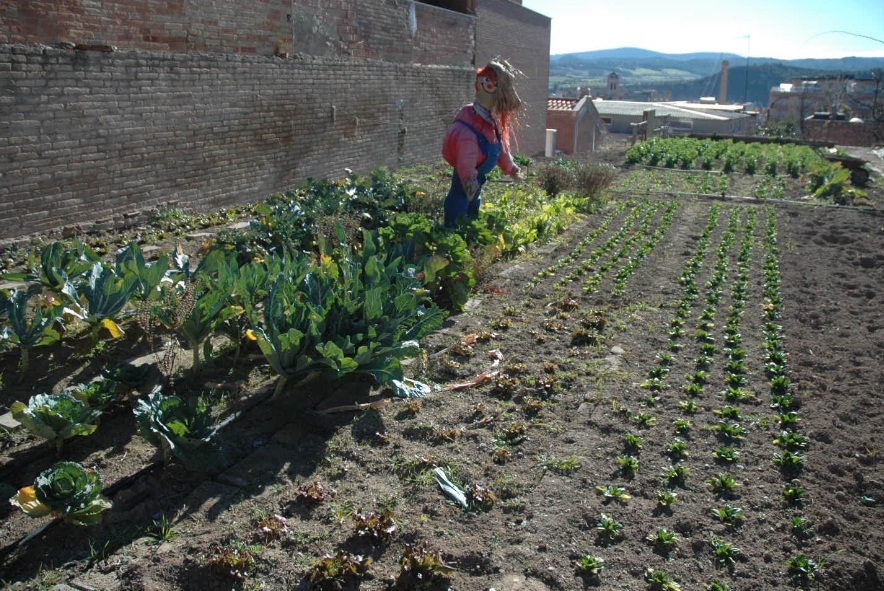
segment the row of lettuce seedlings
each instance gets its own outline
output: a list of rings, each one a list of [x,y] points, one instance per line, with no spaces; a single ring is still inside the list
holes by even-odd
[[[782,498],[788,506],[787,516],[789,529],[800,544],[810,535],[811,525],[799,511],[803,504],[805,489],[796,476],[805,466],[806,458],[802,452],[806,450],[809,442],[808,437],[798,429],[799,416],[797,412],[798,405],[791,388],[791,382],[788,376],[787,353],[783,343],[782,327],[779,323],[782,309],[782,298],[780,292],[781,281],[778,258],[777,225],[776,212],[768,207],[768,219],[765,244],[766,252],[763,268],[764,278],[764,339],[765,359],[770,391],[770,407],[776,411],[780,432],[773,442],[781,450],[773,454],[773,461],[780,469],[785,480],[782,491]],[[802,551],[786,560],[787,573],[795,587],[806,589],[824,567],[824,561],[812,558]]]
[[[546,268],[539,271],[525,286],[525,292],[529,293],[545,280],[554,277],[560,270],[569,266],[585,252],[586,248],[603,233],[606,232],[611,223],[618,217],[629,207],[634,207],[633,201],[622,201],[603,218],[600,221],[596,228],[586,236],[565,256]]]
[[[699,316],[694,337],[701,353],[695,360],[696,371],[688,375],[684,391],[689,397],[679,403],[683,411],[690,416],[699,409],[694,398],[701,396],[709,376],[706,372],[718,351],[714,344],[713,329],[716,310],[721,300],[723,286],[727,277],[731,245],[739,227],[740,211],[734,210],[719,244],[717,263],[710,278],[706,283],[706,305]],[[725,327],[725,349],[729,359],[725,365],[725,399],[740,401],[748,399],[745,388],[745,371],[739,326],[745,303],[756,214],[753,210],[747,217],[741,251],[737,257],[737,277],[731,290],[732,304]],[[700,296],[696,281],[707,248],[710,235],[717,225],[717,209],[712,210],[709,225],[704,229],[694,258],[688,262],[680,279],[685,295],[676,308],[676,315],[670,326],[670,350],[657,355],[659,365],[650,371],[642,387],[650,391],[646,403],[650,406],[658,405],[665,380],[674,361],[673,354],[683,349],[684,322],[691,314],[692,302]],[[657,492],[658,509],[667,510],[677,501],[676,487],[685,483],[690,469],[680,462],[688,456],[687,444],[679,437],[688,435],[692,427],[690,419],[679,419],[674,422],[676,437],[665,446],[665,454],[673,463],[664,473],[665,489]],[[710,533],[710,544],[714,561],[718,565],[731,569],[741,553],[735,545]],[[739,442],[746,432],[735,420],[734,408],[728,405],[716,412],[722,419],[715,428],[722,437]],[[741,509],[725,502],[724,506],[715,506],[709,511],[731,532],[744,518]],[[645,538],[659,551],[666,553],[677,548],[678,536],[664,528],[659,528]],[[736,484],[729,472],[721,472],[706,482],[714,489],[718,501],[727,501],[728,493]],[[664,570],[649,569],[645,576],[651,588],[674,589],[680,588]],[[718,448],[713,453],[721,462],[732,463],[739,453],[733,448]],[[637,457],[625,455],[618,458],[622,471],[637,468]],[[626,447],[637,453],[642,439],[631,433],[625,436]],[[600,531],[608,531],[612,526],[611,515],[602,515],[598,525]],[[640,413],[631,419],[648,426],[655,421],[649,414]],[[711,580],[707,589],[728,589],[727,583]],[[609,493],[618,487],[600,487],[600,493]]]
[[[720,207],[717,203],[711,206],[709,220],[698,240],[693,257],[688,260],[679,278],[683,294],[676,307],[674,318],[669,322],[669,341],[668,350],[657,355],[658,366],[648,372],[647,378],[640,386],[651,393],[645,403],[652,405],[659,402],[659,395],[665,387],[665,381],[675,360],[673,355],[683,349],[684,323],[691,315],[693,303],[700,293],[695,281],[702,267],[712,235],[718,226]],[[657,491],[656,496],[658,508],[667,512],[677,501],[678,495],[673,486],[686,479],[686,468],[677,461],[687,454],[684,444],[673,441],[674,445],[667,445],[667,452],[673,460],[672,466],[665,473],[663,478],[667,486]],[[624,476],[633,477],[639,466],[639,454],[643,447],[643,437],[631,431],[625,434],[623,440],[625,453],[617,457],[620,471]],[[614,543],[620,539],[623,526],[612,513],[602,512],[596,525],[600,544]],[[666,554],[677,548],[678,537],[664,528],[660,528],[646,536],[647,541]],[[665,571],[649,567],[644,576],[651,588],[666,590],[676,590],[681,587]],[[596,492],[602,496],[604,502],[627,502],[630,497],[625,487],[615,484],[596,486]],[[656,425],[656,417],[643,411],[634,414],[624,406],[615,404],[613,409],[622,413],[640,428],[648,428]],[[579,560],[578,567],[589,575],[597,576],[604,565],[603,557],[587,555]],[[677,422],[674,427],[677,434],[685,436],[691,427],[690,422],[686,420]]]

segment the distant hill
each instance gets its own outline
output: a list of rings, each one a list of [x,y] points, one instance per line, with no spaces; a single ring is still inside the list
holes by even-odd
[[[767,106],[770,88],[789,78],[800,77],[816,77],[837,74],[868,78],[874,68],[884,68],[884,58],[861,58],[780,60],[772,58],[750,58],[746,67],[747,57],[734,54],[718,54],[707,52],[683,54],[666,54],[635,48],[614,49],[555,55],[550,57],[550,93],[587,85],[590,89],[606,87],[608,75],[613,72],[618,74],[620,88],[632,92],[653,90],[672,92],[672,100],[696,100],[703,96],[717,96],[722,60],[729,60],[728,102],[752,102],[760,106]]]

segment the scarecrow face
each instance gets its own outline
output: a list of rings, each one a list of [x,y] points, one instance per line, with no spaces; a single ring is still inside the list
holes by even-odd
[[[477,85],[488,94],[494,94],[497,89],[497,82],[496,75],[495,77],[492,71],[488,73],[484,73],[478,76]]]

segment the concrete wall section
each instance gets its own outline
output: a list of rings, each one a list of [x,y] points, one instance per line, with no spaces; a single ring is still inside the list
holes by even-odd
[[[18,46],[0,47],[0,240],[78,223],[84,230],[136,222],[158,206],[172,205],[203,210],[262,199],[309,177],[342,176],[344,167],[363,174],[381,166],[394,167],[438,160],[442,135],[475,77],[472,67],[462,68],[314,57],[293,59],[239,55],[77,51]]]
[[[521,128],[517,133],[513,151],[531,156],[542,155],[545,147],[549,70],[549,55],[551,24],[550,18],[527,9],[509,0],[483,0],[477,4],[477,32],[476,63],[481,66],[496,57],[506,59],[524,74],[517,82],[517,89],[526,107]]]

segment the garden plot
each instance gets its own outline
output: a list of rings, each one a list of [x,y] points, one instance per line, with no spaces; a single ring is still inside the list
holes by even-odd
[[[422,355],[405,366],[405,374],[432,386],[423,398],[403,399],[365,379],[308,382],[253,407],[239,390],[226,390],[240,417],[218,431],[228,455],[225,468],[206,474],[186,471],[179,461],[154,469],[155,452],[128,415],[109,418],[90,436],[64,440],[63,455],[101,470],[109,488],[142,471],[133,484],[107,495],[113,504],[98,525],[57,524],[6,557],[0,576],[14,589],[45,588],[59,582],[106,589],[310,588],[332,588],[336,579],[358,589],[418,588],[645,589],[881,589],[883,477],[879,454],[879,391],[884,375],[877,357],[884,343],[880,285],[884,284],[884,222],[876,211],[658,195],[639,189],[575,220],[551,245],[489,268],[465,308],[421,340]],[[17,509],[3,515],[3,539],[17,540],[42,524]],[[23,486],[54,460],[54,445],[49,447],[14,483]],[[265,368],[238,379],[269,394],[274,384]],[[440,483],[447,481],[466,495],[466,511]],[[20,462],[37,442],[14,448],[9,461]],[[423,587],[403,573],[421,573]]]

